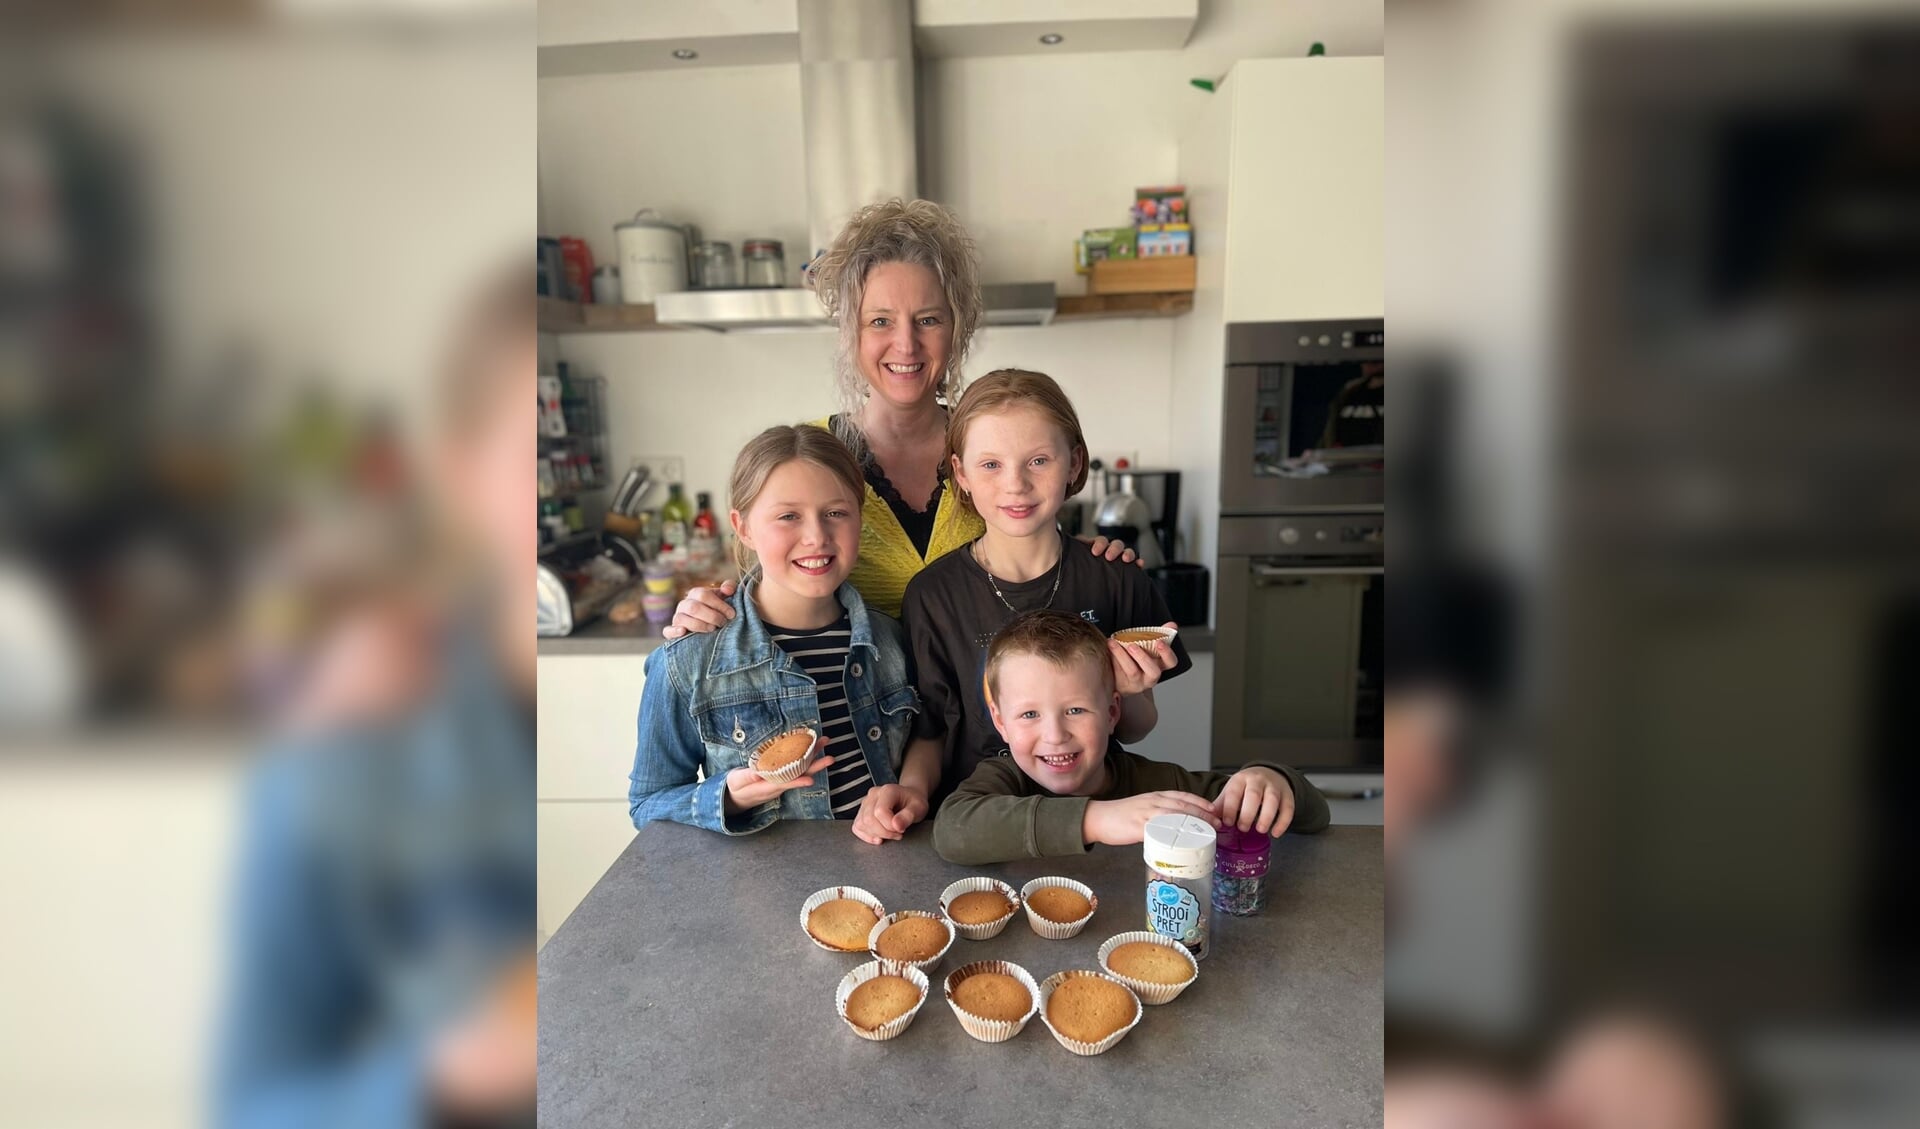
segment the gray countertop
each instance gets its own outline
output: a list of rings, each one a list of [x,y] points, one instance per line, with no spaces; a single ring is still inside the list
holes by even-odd
[[[599,654],[646,655],[661,644],[660,628],[643,620],[629,625],[615,625],[603,617],[595,619],[568,636],[538,638],[537,653],[541,655],[594,655]],[[1213,651],[1215,632],[1210,626],[1181,627],[1181,638],[1190,654]]]
[[[1007,1044],[983,1044],[966,1036],[939,992],[946,973],[974,959],[1011,959],[1039,980],[1064,968],[1096,968],[1096,949],[1110,935],[1143,927],[1145,874],[1139,848],[1097,847],[1088,855],[969,868],[946,863],[933,852],[928,823],[881,848],[860,843],[840,822],[785,822],[740,840],[673,823],[647,824],[539,955],[539,1122],[544,1126],[891,1125],[960,1129],[1027,1124],[1376,1126],[1382,1122],[1383,866],[1378,828],[1335,827],[1316,836],[1286,836],[1274,844],[1269,906],[1256,918],[1214,917],[1214,945],[1197,981],[1171,1004],[1148,1008],[1139,1026],[1105,1055],[1081,1059],[1057,1044],[1038,1017]],[[806,896],[829,885],[851,884],[874,892],[889,909],[935,909],[944,886],[968,874],[989,874],[1019,886],[1033,877],[1059,873],[1088,883],[1101,898],[1095,918],[1079,936],[1062,942],[1038,938],[1020,917],[995,939],[960,940],[928,977],[933,990],[907,1032],[892,1041],[872,1044],[853,1035],[834,1012],[834,987],[865,955],[821,951],[803,935],[798,912]]]

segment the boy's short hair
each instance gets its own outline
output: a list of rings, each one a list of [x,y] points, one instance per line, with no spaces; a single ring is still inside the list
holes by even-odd
[[[1105,635],[1093,623],[1062,611],[1038,610],[1019,615],[996,635],[989,646],[985,670],[985,682],[990,697],[995,693],[1000,665],[1009,657],[1023,655],[1040,657],[1065,670],[1080,661],[1098,666],[1105,691],[1111,694],[1114,689],[1114,678]]]

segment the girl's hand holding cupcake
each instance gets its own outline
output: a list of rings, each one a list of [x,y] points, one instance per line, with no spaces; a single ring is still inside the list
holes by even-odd
[[[1128,644],[1109,638],[1108,648],[1115,675],[1115,689],[1123,696],[1139,695],[1155,686],[1165,672],[1178,665],[1178,658],[1169,642],[1159,641],[1143,644]],[[1177,630],[1177,625],[1171,621],[1161,626]]]
[[[1260,766],[1251,766],[1234,773],[1214,803],[1213,809],[1221,824],[1234,826],[1243,831],[1257,831],[1278,837],[1290,826],[1295,812],[1295,797],[1287,779],[1272,769]]]
[[[732,770],[727,774],[724,806],[728,815],[736,814],[776,799],[786,791],[813,785],[816,775],[825,773],[833,761],[832,755],[820,756],[803,775],[785,783],[773,783],[763,779],[754,769],[744,767]]]
[[[909,828],[926,817],[930,809],[928,797],[924,791],[903,784],[892,783],[874,786],[865,796],[852,825],[853,833],[865,842],[877,845],[885,841],[901,839]]]

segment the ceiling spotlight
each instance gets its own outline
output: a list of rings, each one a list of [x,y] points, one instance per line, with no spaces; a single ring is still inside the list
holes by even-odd
[[[1044,45],[1049,46],[1057,45],[1063,42],[1063,36],[1057,33],[1047,33],[1039,36],[1039,42]]]
[[[696,59],[699,53],[692,49],[686,48],[681,48],[672,50],[672,56],[677,60],[686,61]]]

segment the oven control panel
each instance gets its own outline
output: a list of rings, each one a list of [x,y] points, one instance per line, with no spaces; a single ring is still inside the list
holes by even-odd
[[[1221,517],[1220,556],[1286,556],[1383,558],[1384,554],[1384,513],[1350,514],[1228,515]]]

